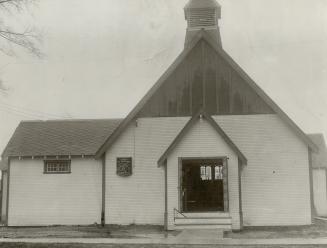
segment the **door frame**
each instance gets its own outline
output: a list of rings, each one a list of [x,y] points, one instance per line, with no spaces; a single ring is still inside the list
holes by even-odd
[[[216,157],[179,157],[178,160],[178,208],[179,212],[183,213],[183,206],[182,185],[183,180],[182,175],[182,169],[183,161],[188,160],[223,160],[224,169],[223,178],[223,187],[224,197],[223,195],[224,201],[224,211],[215,211],[218,212],[225,212],[223,213],[229,212],[229,200],[228,179],[228,162],[229,158],[226,156],[218,156]],[[206,211],[202,212],[206,214]]]

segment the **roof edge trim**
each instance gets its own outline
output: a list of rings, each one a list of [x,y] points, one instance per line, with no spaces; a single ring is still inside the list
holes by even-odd
[[[198,118],[203,118],[207,120],[208,122],[223,139],[231,149],[235,152],[238,157],[242,162],[245,166],[247,163],[247,159],[245,156],[239,149],[235,144],[223,130],[215,120],[209,115],[204,111],[201,109],[190,119],[175,138],[173,141],[162,155],[157,162],[157,163],[159,167],[163,166],[169,155],[187,133],[192,126],[200,119]]]

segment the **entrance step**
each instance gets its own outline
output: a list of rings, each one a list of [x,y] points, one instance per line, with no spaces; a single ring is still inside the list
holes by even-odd
[[[175,225],[175,230],[211,230],[215,229],[216,230],[220,230],[224,231],[231,230],[231,225]]]
[[[182,218],[177,217],[179,218],[175,218],[175,225],[231,225],[231,219],[230,217],[222,218],[203,218],[199,217],[195,218]]]
[[[210,229],[231,230],[232,228],[232,220],[229,214],[230,213],[183,213],[175,217],[175,229],[181,230],[190,229]]]
[[[183,213],[178,215],[178,217],[196,218],[219,218],[230,217],[230,213],[226,212],[212,212],[196,213],[187,213],[183,212]]]

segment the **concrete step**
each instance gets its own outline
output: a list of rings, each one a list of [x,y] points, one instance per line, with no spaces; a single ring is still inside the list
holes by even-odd
[[[175,224],[178,225],[204,225],[206,224],[211,225],[215,224],[218,225],[222,224],[223,225],[231,225],[232,222],[230,217],[218,218],[209,218],[211,217],[203,218],[204,217],[188,218],[179,217],[175,219]]]
[[[226,212],[207,212],[205,213],[181,213],[184,215],[179,214],[176,216],[180,217],[184,217],[185,216],[191,218],[219,218],[230,217],[230,213]]]
[[[207,225],[175,225],[175,229],[178,230],[205,230],[209,229],[226,230],[231,230],[231,224],[222,225],[222,224],[217,225],[215,224],[210,225],[206,224]]]

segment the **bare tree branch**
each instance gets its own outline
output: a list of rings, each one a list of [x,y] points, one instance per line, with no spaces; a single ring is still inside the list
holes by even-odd
[[[1,95],[5,95],[6,96],[7,95],[9,90],[5,85],[2,79],[0,79],[0,93]]]
[[[15,51],[17,46],[18,47],[22,48],[26,51],[41,58],[43,54],[39,48],[41,41],[41,34],[35,28],[27,27],[23,28],[22,31],[17,31],[12,27],[5,24],[3,17],[0,17],[0,51],[10,56],[16,55]],[[38,0],[0,0],[0,11],[6,12],[15,17],[16,13],[22,11],[27,8],[27,6],[36,2]]]

